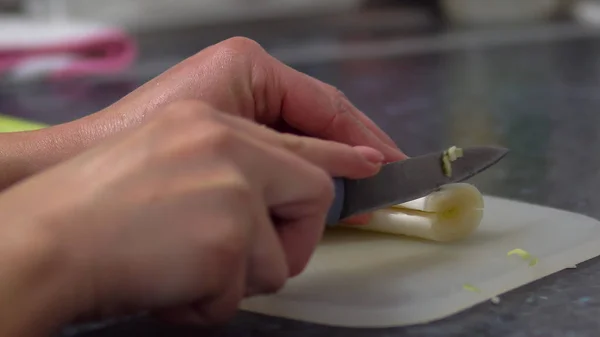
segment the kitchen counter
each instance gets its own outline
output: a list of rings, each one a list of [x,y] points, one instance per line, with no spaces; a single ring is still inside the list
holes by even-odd
[[[373,43],[363,36],[359,45],[336,41],[338,47],[318,46],[304,60],[297,57],[301,50],[270,48],[274,53],[300,70],[339,87],[357,105],[375,120],[411,156],[453,145],[499,144],[513,150],[501,163],[472,180],[484,193],[568,210],[600,218],[600,71],[600,33],[571,26],[556,27],[534,28],[503,34],[489,33],[458,33],[454,35]],[[142,317],[66,329],[63,336],[341,336],[499,336],[598,336],[600,329],[600,259],[595,259],[502,295],[500,304],[485,303],[446,319],[421,326],[387,329],[341,329],[243,313],[226,326],[213,329],[171,326]],[[169,65],[156,60],[158,66],[112,79],[78,81],[56,84],[0,85],[0,112],[58,124],[90,113],[115,101]],[[174,54],[173,60],[187,56]]]

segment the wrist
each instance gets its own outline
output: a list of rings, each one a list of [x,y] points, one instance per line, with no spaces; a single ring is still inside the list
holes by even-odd
[[[79,154],[108,137],[141,122],[141,118],[134,118],[115,109],[107,109],[71,122],[33,131],[9,133],[0,133],[0,191],[23,179],[35,174],[45,169]]]
[[[0,247],[0,316],[2,320],[0,327],[0,336],[36,337],[49,335],[76,315],[79,309],[81,299],[77,298],[73,274],[68,270],[62,249],[52,235],[44,234],[39,230],[40,226],[7,221],[3,222],[0,231],[2,239]]]

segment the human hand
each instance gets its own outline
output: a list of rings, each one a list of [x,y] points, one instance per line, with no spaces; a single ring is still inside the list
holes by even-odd
[[[258,44],[248,39],[238,37],[226,40],[205,49],[170,69],[105,109],[79,120],[30,133],[0,134],[0,152],[4,154],[0,161],[0,188],[4,188],[26,177],[72,157],[112,135],[136,127],[150,117],[164,112],[162,107],[176,101],[185,100],[201,100],[221,111],[255,121],[280,131],[295,133],[357,146],[369,146],[383,153],[387,162],[405,159],[406,157],[386,134],[361,112],[338,90],[330,85],[288,67],[271,56]],[[359,216],[352,219],[356,223],[365,223],[369,217]]]
[[[293,69],[269,55],[260,45],[249,39],[237,37],[223,41],[205,49],[165,72],[107,109],[121,116],[129,114],[129,118],[143,118],[148,115],[155,115],[160,107],[171,102],[184,99],[200,99],[222,111],[256,121],[278,130],[339,142],[355,146],[369,146],[383,153],[386,161],[390,162],[406,158],[390,137],[350,102],[344,94],[334,87]],[[368,221],[369,215],[346,218],[346,223],[360,224]]]
[[[0,317],[29,329],[39,329],[84,314],[96,317],[143,310],[157,310],[164,314],[183,314],[205,323],[223,322],[236,312],[240,300],[245,296],[273,292],[282,287],[286,279],[302,271],[321,236],[327,211],[333,198],[332,176],[359,178],[375,174],[384,158],[374,149],[279,133],[242,118],[227,115],[201,103],[184,102],[167,106],[137,130],[122,134],[76,157],[12,187],[0,196],[0,211],[3,215],[0,237],[11,238],[10,245],[0,245],[0,292],[13,294],[10,307],[0,305]],[[15,251],[28,252],[18,265],[5,260]],[[20,275],[26,277],[13,282],[2,282],[2,275]],[[5,250],[18,242],[24,243],[19,249]],[[15,335],[29,335],[13,326]]]
[[[107,109],[122,116],[127,115],[134,119],[155,114],[160,107],[175,101],[193,99],[199,99],[222,111],[243,117],[282,131],[290,131],[313,137],[335,141],[355,146],[361,145],[372,147],[384,154],[386,161],[394,161],[407,158],[391,139],[364,114],[360,111],[336,88],[295,70],[272,57],[257,43],[249,39],[236,37],[224,41],[209,47],[192,56],[153,79]]]

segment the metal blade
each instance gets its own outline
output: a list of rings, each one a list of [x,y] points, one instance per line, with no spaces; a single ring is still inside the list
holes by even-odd
[[[487,146],[463,148],[463,156],[450,163],[452,167],[450,178],[445,175],[442,166],[442,159],[443,151],[424,155],[384,165],[376,176],[363,179],[345,181],[345,195],[341,218],[345,218],[353,215],[367,212],[424,197],[446,184],[460,182],[470,178],[495,164],[507,154],[508,150],[504,148]]]

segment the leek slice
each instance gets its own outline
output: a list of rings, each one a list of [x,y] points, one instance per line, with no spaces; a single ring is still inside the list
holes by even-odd
[[[538,262],[538,258],[534,257],[528,252],[522,249],[518,248],[512,250],[507,253],[507,256],[516,255],[517,255],[523,259],[523,260],[528,261],[530,266],[535,266]]]
[[[456,183],[442,186],[439,190],[418,199],[373,212],[371,220],[366,225],[359,225],[341,224],[343,226],[359,230],[371,231],[412,237],[435,241],[444,242],[456,241],[466,238],[476,230],[480,224],[483,217],[484,202],[482,195],[476,187],[467,183]]]

